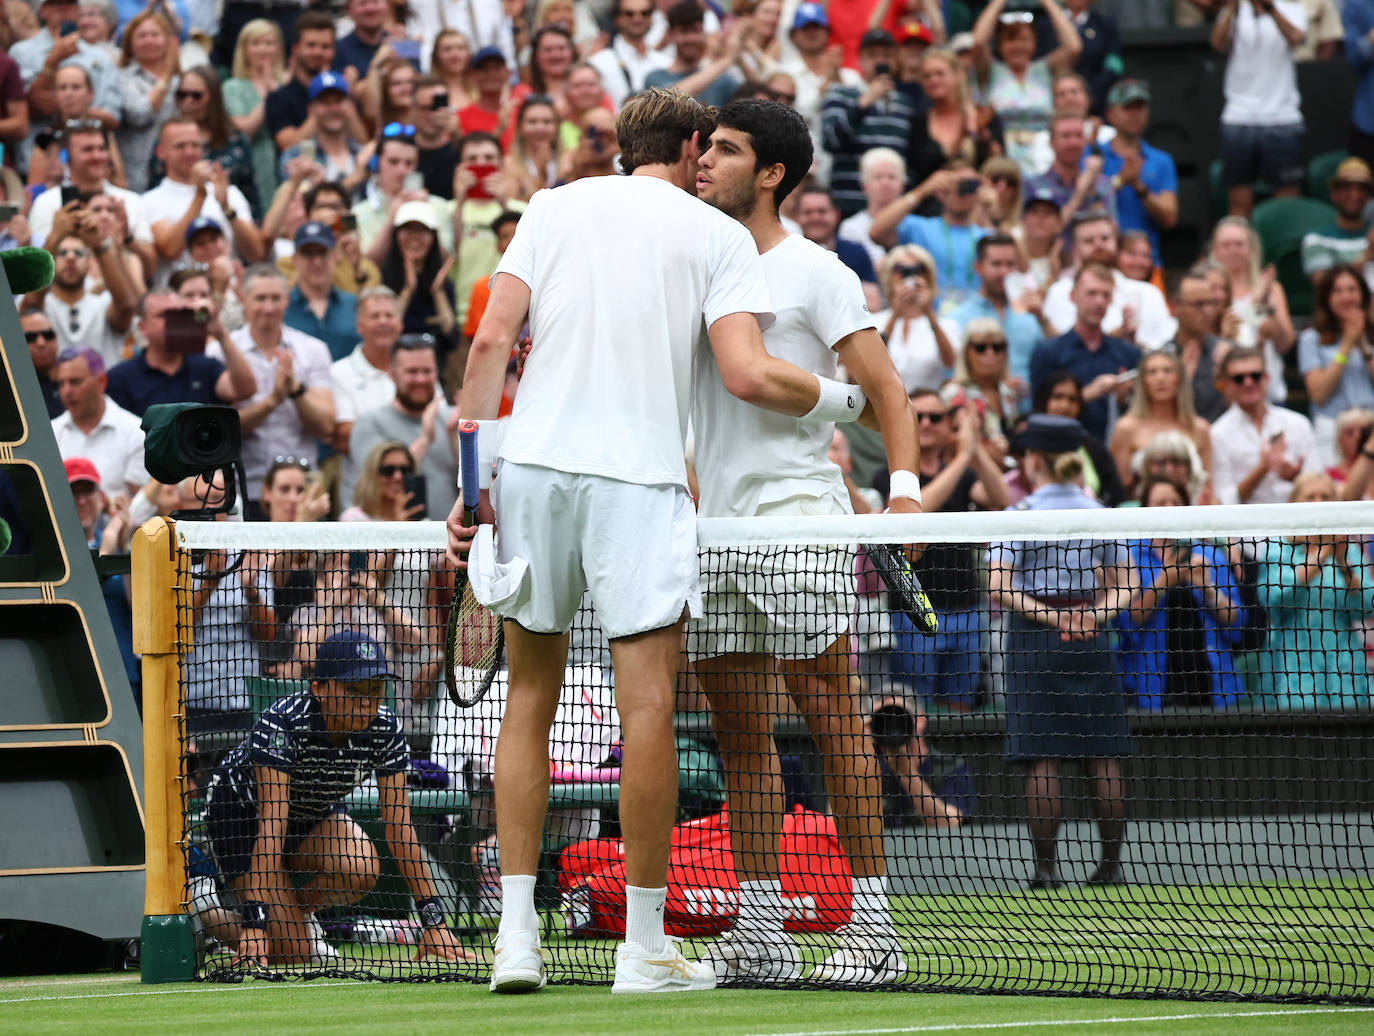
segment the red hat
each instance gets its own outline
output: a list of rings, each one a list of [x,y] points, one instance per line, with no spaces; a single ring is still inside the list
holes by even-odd
[[[895,34],[896,41],[899,45],[910,42],[917,42],[928,45],[934,43],[934,37],[929,27],[915,19],[902,23],[898,28]]]
[[[70,485],[79,482],[91,482],[99,486],[101,481],[99,472],[93,462],[85,458],[78,457],[68,459],[63,463]]]

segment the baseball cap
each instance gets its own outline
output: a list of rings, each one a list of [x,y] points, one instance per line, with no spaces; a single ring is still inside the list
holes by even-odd
[[[1072,452],[1082,446],[1084,439],[1084,428],[1076,419],[1061,415],[1031,414],[1025,428],[1019,435],[1020,445],[1027,450],[1055,453]]]
[[[1051,205],[1058,211],[1062,211],[1062,206],[1052,190],[1047,187],[1042,186],[1027,191],[1022,207],[1039,203]]]
[[[419,223],[433,231],[438,232],[438,222],[433,209],[429,203],[420,201],[408,201],[398,207],[393,220],[393,226],[398,228],[408,223]]]
[[[1356,182],[1374,186],[1374,175],[1369,166],[1363,159],[1351,156],[1339,163],[1331,182]]]
[[[213,230],[221,236],[225,236],[223,227],[214,219],[203,215],[193,220],[187,229],[185,236],[188,245],[199,232],[206,230]]]
[[[389,670],[384,649],[368,635],[356,629],[347,629],[331,635],[322,642],[317,650],[313,671],[313,680],[357,681],[387,678],[393,675]]]
[[[491,60],[499,60],[504,66],[507,62],[504,52],[500,48],[493,46],[485,46],[476,50],[472,56],[470,64],[474,68],[478,68],[485,62]]]
[[[896,44],[892,34],[881,28],[876,28],[867,31],[860,40],[859,47],[860,51],[871,48],[882,47],[891,47]]]
[[[310,82],[308,90],[308,97],[311,102],[316,99],[324,92],[332,90],[348,95],[348,85],[344,77],[330,70],[325,70],[316,75]]]
[[[973,49],[976,45],[976,39],[971,32],[965,31],[956,34],[949,39],[948,48],[957,54]]]
[[[327,249],[333,247],[335,243],[335,238],[329,227],[318,221],[311,220],[304,223],[299,227],[294,236],[294,244],[297,249],[310,245],[317,245]]]
[[[98,470],[91,460],[81,457],[75,457],[64,460],[64,468],[66,472],[69,484],[75,484],[79,482],[90,482],[98,486],[101,480]]]
[[[804,28],[813,25],[819,25],[829,29],[830,23],[825,8],[821,4],[809,2],[800,4],[795,14],[792,27],[794,30]]]
[[[896,35],[897,44],[902,44],[915,42],[930,45],[935,41],[930,28],[918,20],[910,20],[903,23],[898,29]]]
[[[1151,102],[1151,93],[1148,84],[1141,80],[1128,78],[1120,80],[1112,87],[1107,96],[1107,105],[1112,106],[1123,106],[1133,103],[1143,101],[1147,103]]]

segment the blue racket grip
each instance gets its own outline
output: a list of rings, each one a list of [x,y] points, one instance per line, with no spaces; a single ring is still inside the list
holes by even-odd
[[[469,512],[475,514],[480,492],[479,485],[478,424],[474,421],[464,421],[459,424],[458,432],[460,455],[461,489],[464,506]]]

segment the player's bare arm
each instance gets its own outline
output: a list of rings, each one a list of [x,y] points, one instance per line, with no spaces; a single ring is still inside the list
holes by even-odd
[[[708,330],[709,341],[724,385],[731,394],[754,405],[793,416],[803,416],[815,408],[820,396],[820,381],[816,375],[768,353],[764,347],[757,319],[751,313],[733,313],[717,319]]]
[[[875,329],[869,328],[849,334],[834,347],[838,358],[864,393],[875,414],[884,445],[889,471],[919,471],[919,443],[915,422],[905,388],[882,339]],[[899,513],[921,513],[921,502],[909,497],[892,497],[889,510]]]

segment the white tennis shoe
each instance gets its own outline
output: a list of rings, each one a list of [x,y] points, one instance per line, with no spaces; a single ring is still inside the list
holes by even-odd
[[[786,932],[768,933],[742,929],[736,926],[719,937],[707,950],[701,959],[713,967],[718,984],[725,985],[748,982],[770,984],[791,982],[801,979],[800,955],[794,940]]]
[[[838,985],[871,986],[893,982],[902,977],[907,970],[901,947],[894,931],[876,932],[871,929],[860,929],[853,925],[846,925],[836,932],[840,944],[838,949],[812,971],[810,977],[813,981]]]
[[[678,939],[668,937],[664,949],[657,953],[651,953],[636,944],[625,942],[619,945],[616,952],[615,975],[612,990],[615,994],[675,992],[713,989],[716,984],[716,973],[710,964],[687,960],[680,951]]]
[[[537,935],[529,934],[514,934],[507,936],[498,936],[495,946],[495,954],[489,986],[490,991],[498,993],[517,993],[532,992],[545,987],[547,979],[545,965]]]

